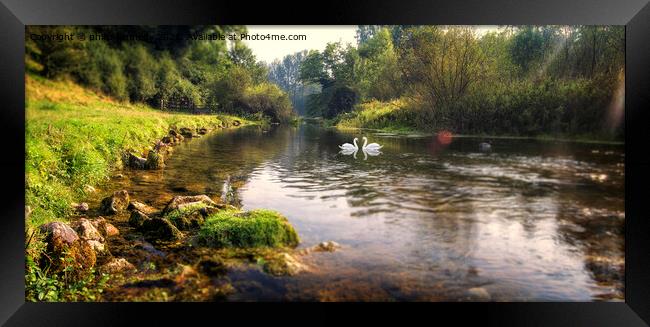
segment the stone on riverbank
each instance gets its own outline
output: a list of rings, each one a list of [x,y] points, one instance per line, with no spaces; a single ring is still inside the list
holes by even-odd
[[[73,228],[62,222],[50,222],[39,227],[39,230],[45,235],[44,240],[47,244],[45,260],[50,264],[50,268],[52,272],[57,273],[62,271],[67,268],[72,268],[71,272],[72,276],[84,273],[94,266],[96,262],[96,254],[91,245],[86,241],[80,238]]]
[[[193,131],[189,128],[185,127],[183,127],[179,129],[180,133],[183,137],[192,138],[196,136]]]
[[[72,206],[74,210],[78,212],[83,213],[87,212],[89,210],[89,206],[88,203],[83,202],[81,203],[72,203]]]
[[[129,272],[133,272],[137,270],[135,266],[123,258],[113,258],[113,259],[100,267],[99,270],[100,272],[109,274]]]
[[[150,219],[144,220],[140,229],[144,234],[146,239],[150,241],[174,241],[179,240],[184,236],[169,220],[162,218],[152,218]]]
[[[104,238],[94,225],[91,222],[91,221],[85,218],[82,218],[77,221],[73,223],[72,227],[76,230],[78,236],[83,239],[88,240],[93,240],[102,243],[104,242]]]
[[[119,235],[119,230],[113,225],[109,223],[105,220],[105,218],[101,216],[92,220],[91,221],[91,222],[104,238],[110,237],[114,236]]]
[[[164,168],[164,159],[162,154],[155,151],[149,151],[147,157],[145,164],[145,168],[153,170],[160,169]]]
[[[147,160],[146,158],[140,157],[133,154],[129,154],[128,159],[128,166],[133,169],[145,169]]]
[[[111,196],[104,198],[101,203],[100,210],[103,214],[109,215],[113,215],[122,212],[127,206],[129,202],[129,193],[125,190],[117,191]]]
[[[218,206],[215,202],[206,195],[198,195],[194,196],[177,196],[173,197],[171,201],[167,205],[163,211],[164,215],[174,210],[181,209],[185,207],[198,205],[196,204],[201,203],[207,206]]]
[[[130,226],[134,227],[135,228],[141,228],[145,220],[147,220],[152,219],[149,217],[144,213],[138,210],[133,210],[130,217],[128,222]]]
[[[127,209],[132,211],[136,210],[141,212],[147,215],[150,215],[155,213],[159,210],[146,204],[141,202],[135,201],[131,201],[128,206]]]

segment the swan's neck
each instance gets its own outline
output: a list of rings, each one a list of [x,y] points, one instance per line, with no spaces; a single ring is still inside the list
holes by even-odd
[[[356,137],[353,141],[354,147],[357,148],[358,148],[357,141]]]
[[[365,137],[363,137],[364,142],[363,146],[365,149],[367,142],[367,138]]]

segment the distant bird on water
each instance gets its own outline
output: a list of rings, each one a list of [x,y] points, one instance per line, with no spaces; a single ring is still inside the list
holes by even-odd
[[[479,147],[480,151],[485,151],[483,152],[491,151],[491,145],[490,141],[486,142],[483,142],[479,144]]]

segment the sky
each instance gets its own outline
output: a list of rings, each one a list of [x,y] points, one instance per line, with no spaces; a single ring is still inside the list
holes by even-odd
[[[320,26],[316,25],[304,26],[297,25],[277,26],[247,25],[248,34],[253,35],[257,34],[262,35],[284,35],[288,38],[291,35],[305,35],[307,40],[244,40],[248,47],[252,49],[258,60],[270,63],[277,59],[281,60],[284,56],[304,50],[323,50],[327,43],[341,41],[343,45],[350,43],[356,46],[356,40],[355,38],[357,25],[340,25]],[[479,35],[489,31],[497,30],[499,26],[493,25],[482,25],[477,27],[476,31]]]
[[[323,50],[328,42],[335,42],[340,41],[344,44],[349,43],[356,45],[356,25],[342,26],[344,25],[328,26],[262,26],[248,25],[248,34],[253,35],[258,33],[262,35],[270,34],[283,35],[306,35],[306,40],[287,40],[283,41],[279,40],[270,40],[244,41],[248,47],[252,49],[258,60],[270,63],[276,59],[282,59],[284,56],[307,49]]]

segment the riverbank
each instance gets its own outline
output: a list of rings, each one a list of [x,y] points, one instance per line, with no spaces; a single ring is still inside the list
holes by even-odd
[[[433,135],[445,128],[424,127],[429,125],[426,117],[412,109],[404,99],[398,99],[386,102],[372,101],[358,104],[354,111],[342,114],[331,120],[321,120],[324,125],[343,130],[355,130],[355,129],[405,135],[419,135],[426,136]],[[498,139],[523,139],[568,142],[603,144],[624,144],[624,140],[620,140],[611,135],[590,135],[586,134],[572,135],[564,133],[523,135],[508,133],[465,133],[461,131],[453,134],[453,137],[474,137]]]
[[[122,155],[126,152],[143,153],[154,146],[156,141],[168,133],[170,127],[203,128],[211,129],[228,126],[237,119],[243,125],[259,124],[260,122],[227,115],[194,115],[162,112],[141,104],[133,104],[114,100],[68,81],[53,81],[30,75],[26,75],[26,204],[31,210],[28,225],[37,225],[68,216],[71,212],[71,205],[92,193],[95,187],[108,179],[114,171],[123,167]]]

